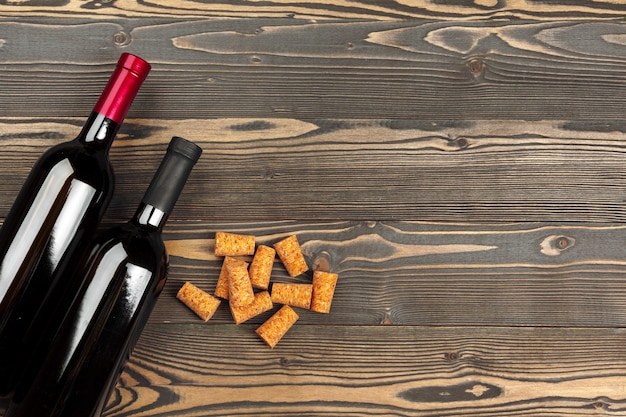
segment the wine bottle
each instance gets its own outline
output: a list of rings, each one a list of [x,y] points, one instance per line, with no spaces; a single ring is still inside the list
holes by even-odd
[[[168,258],[162,236],[162,230],[194,165],[200,156],[201,148],[182,138],[174,137],[135,215],[130,222],[98,233],[87,251],[88,255],[70,273],[85,283],[61,324],[50,347],[41,347],[40,355],[46,355],[42,366],[29,370],[18,385],[4,417],[95,417],[101,414],[120,374],[149,316],[166,281]]]
[[[116,68],[81,131],[75,139],[52,147],[42,155],[32,168],[0,229],[0,359],[0,395],[5,396],[11,393],[30,348],[25,342],[24,337],[36,316],[48,314],[39,307],[63,277],[63,272],[95,232],[113,193],[114,178],[109,156],[111,144],[131,104],[150,69],[150,64],[136,56],[125,53],[120,56]]]

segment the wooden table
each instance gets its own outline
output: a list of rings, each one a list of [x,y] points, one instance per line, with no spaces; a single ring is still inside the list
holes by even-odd
[[[5,216],[32,163],[48,147],[76,136],[121,52],[137,53],[154,66],[110,154],[117,176],[117,190],[104,223],[130,218],[172,135],[184,136],[205,149],[164,232],[171,257],[170,278],[112,397],[106,416],[626,416],[626,121],[626,5],[616,1],[404,1],[244,2],[81,0],[51,1],[33,0],[0,4],[0,218]],[[267,347],[253,332],[271,313],[235,326],[225,303],[206,324],[174,298],[185,280],[212,292],[222,263],[212,253],[217,230],[256,235],[258,243],[269,243],[296,233],[310,266],[340,274],[331,314],[324,315],[299,309],[300,319],[274,350]],[[289,281],[282,264],[275,262],[273,280]],[[294,280],[307,283],[309,274]]]

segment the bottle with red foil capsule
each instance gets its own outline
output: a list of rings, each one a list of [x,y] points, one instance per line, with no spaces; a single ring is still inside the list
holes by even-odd
[[[26,346],[25,337],[29,332],[42,330],[31,328],[36,315],[48,315],[40,307],[53,289],[62,284],[63,272],[92,237],[113,194],[114,178],[109,156],[111,144],[131,104],[150,69],[150,64],[135,55],[123,53],[101,96],[79,134],[74,140],[56,145],[43,154],[33,167],[6,218],[0,231],[0,395],[7,395],[12,392],[30,347]]]
[[[50,344],[38,347],[38,356],[43,358],[42,363],[32,369],[27,369],[12,398],[4,417],[95,417],[100,416],[123,368],[151,312],[166,281],[168,258],[162,236],[162,231],[193,167],[201,154],[201,148],[182,138],[174,137],[134,216],[128,223],[99,232],[93,240],[84,257],[69,273],[72,280],[85,282],[58,329],[47,329],[56,333]]]

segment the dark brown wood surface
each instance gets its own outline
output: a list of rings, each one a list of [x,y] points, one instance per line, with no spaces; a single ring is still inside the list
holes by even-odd
[[[618,1],[537,1],[533,0],[297,2],[266,1],[182,2],[0,0],[0,219],[5,217],[30,167],[46,148],[76,136],[121,52],[137,53],[154,65],[110,153],[118,184],[104,223],[120,222],[131,216],[172,135],[184,136],[205,149],[164,232],[171,260],[170,278],[109,403],[106,417],[191,416],[626,416],[626,3]],[[185,280],[212,292],[222,263],[212,252],[216,230],[253,234],[267,245],[293,233],[299,236],[308,265],[340,274],[331,314],[325,315],[299,310],[300,319],[275,349],[269,349],[253,332],[270,312],[236,327],[225,305],[205,324],[174,298]],[[273,280],[290,281],[280,262],[275,262]]]

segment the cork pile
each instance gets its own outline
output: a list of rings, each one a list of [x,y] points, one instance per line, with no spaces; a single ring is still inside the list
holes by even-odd
[[[293,307],[329,314],[339,274],[314,269],[312,283],[297,283],[271,282],[271,278],[274,261],[277,255],[291,278],[295,278],[309,270],[296,235],[291,235],[269,246],[256,244],[255,236],[223,232],[215,232],[215,255],[224,259],[213,295],[186,281],[177,294],[177,298],[206,322],[214,315],[223,300],[227,301],[235,324],[240,324],[274,308],[275,304],[281,306],[275,313],[256,329],[256,333],[270,348],[274,348],[282,338],[299,318]],[[250,264],[238,257],[254,255]]]

